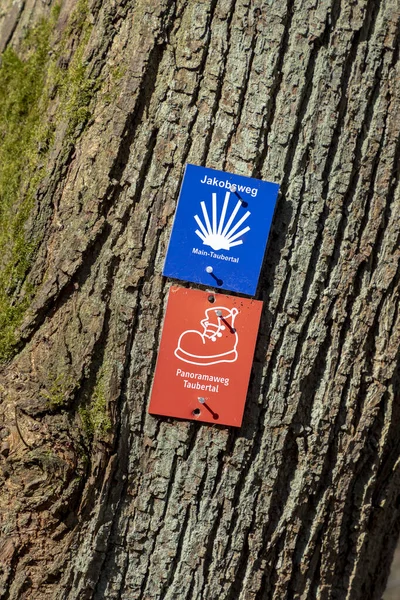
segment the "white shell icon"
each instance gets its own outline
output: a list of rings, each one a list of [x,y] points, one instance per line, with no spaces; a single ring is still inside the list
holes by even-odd
[[[223,249],[228,251],[232,247],[243,244],[243,240],[239,238],[249,231],[250,227],[245,227],[237,231],[251,214],[248,210],[242,217],[235,221],[238,212],[242,205],[240,199],[237,203],[225,224],[230,195],[230,192],[226,192],[221,214],[218,221],[217,208],[217,200],[216,193],[212,193],[212,226],[209,215],[204,201],[200,203],[202,210],[204,221],[203,223],[197,214],[194,217],[199,228],[195,232],[203,242],[204,245],[208,245],[215,250]]]

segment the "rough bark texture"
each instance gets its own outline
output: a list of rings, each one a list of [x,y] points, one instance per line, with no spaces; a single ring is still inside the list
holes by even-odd
[[[281,600],[286,599],[379,600],[384,589],[400,523],[399,284],[400,233],[399,144],[400,115],[399,0],[211,0],[89,0],[63,0],[60,12],[40,0],[5,1],[0,12],[0,49],[11,48],[24,59],[30,55],[22,40],[39,19],[53,19],[45,83],[50,90],[43,119],[53,122],[52,136],[35,172],[40,172],[23,237],[36,240],[23,275],[12,285],[11,312],[21,305],[1,373],[1,497],[0,596],[6,599]],[[265,302],[243,425],[240,430],[153,417],[146,413],[169,283],[160,276],[185,163],[189,162],[281,182],[281,192],[257,297]],[[78,76],[77,97],[73,95],[72,69]],[[52,88],[55,68],[63,74]],[[20,201],[27,187],[20,179]],[[11,261],[11,250],[1,251]]]

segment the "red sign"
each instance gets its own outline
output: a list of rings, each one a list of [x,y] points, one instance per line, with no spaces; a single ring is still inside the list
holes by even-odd
[[[263,302],[174,286],[170,289],[149,409],[149,413],[234,426],[241,425]]]

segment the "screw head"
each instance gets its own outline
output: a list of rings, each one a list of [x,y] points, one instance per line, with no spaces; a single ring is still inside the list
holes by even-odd
[[[209,266],[206,267],[206,272],[210,274],[213,273],[213,267]]]

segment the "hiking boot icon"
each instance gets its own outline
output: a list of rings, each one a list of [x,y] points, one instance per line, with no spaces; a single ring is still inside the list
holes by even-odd
[[[193,330],[187,330],[182,333],[179,338],[177,347],[174,353],[177,358],[190,364],[199,365],[211,365],[224,362],[235,362],[238,357],[237,349],[238,335],[234,327],[234,322],[239,311],[235,308],[229,309],[223,306],[206,309],[204,319],[200,321],[203,331]]]

